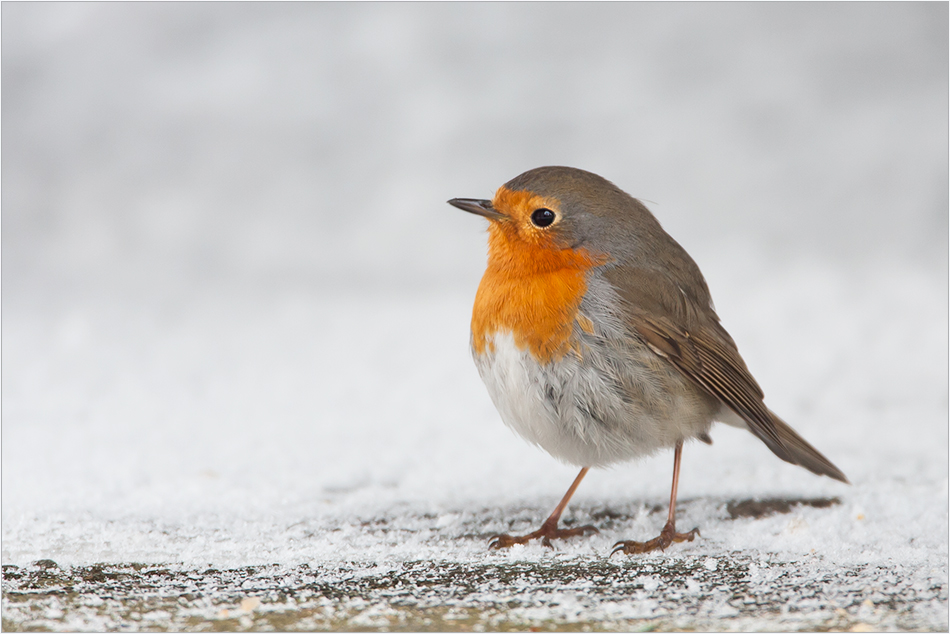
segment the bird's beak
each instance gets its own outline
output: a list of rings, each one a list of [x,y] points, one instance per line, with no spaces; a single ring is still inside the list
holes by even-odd
[[[462,198],[455,198],[447,201],[449,204],[465,211],[485,217],[491,220],[501,220],[508,217],[495,210],[490,200],[486,200]]]

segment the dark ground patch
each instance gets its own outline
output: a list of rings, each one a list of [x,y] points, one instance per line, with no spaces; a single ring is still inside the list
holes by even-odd
[[[380,631],[669,630],[762,631],[893,630],[946,631],[948,627],[947,583],[937,570],[926,574],[909,567],[869,565],[844,567],[831,564],[814,554],[793,562],[762,554],[719,551],[715,556],[669,551],[641,557],[569,556],[557,551],[546,552],[540,560],[521,561],[485,550],[484,558],[471,561],[334,562],[316,565],[189,569],[181,564],[153,565],[133,564],[62,567],[47,558],[23,567],[3,565],[2,627],[6,631],[89,631],[104,630],[147,631],[304,630]],[[763,518],[804,507],[825,508],[841,504],[837,498],[722,501],[713,505],[722,521]],[[614,510],[595,505],[577,505],[565,524],[594,523],[604,531],[625,529],[637,513],[666,514],[664,505]],[[409,519],[402,513],[353,521],[367,540],[383,542],[419,526],[429,526],[438,518],[422,514]],[[472,513],[451,531],[441,531],[438,538],[487,543],[497,525],[498,512]],[[530,526],[544,518],[544,509],[521,508],[505,514],[507,528]]]
[[[731,501],[725,505],[730,519],[751,518],[758,519],[772,515],[790,513],[795,507],[802,506],[817,508],[827,508],[841,503],[840,498],[818,498],[796,499],[769,498],[762,500],[753,500]]]
[[[814,575],[812,562],[771,563],[736,554],[729,557],[684,556],[649,560],[621,559],[570,559],[539,562],[466,564],[453,562],[414,561],[388,565],[354,563],[335,566],[268,566],[223,570],[182,570],[174,567],[127,564],[61,568],[46,559],[24,568],[3,567],[3,627],[4,631],[60,630],[348,630],[462,631],[467,630],[856,630],[938,630],[946,628],[947,586],[919,587],[903,580],[900,571],[871,566],[841,569],[838,576]]]

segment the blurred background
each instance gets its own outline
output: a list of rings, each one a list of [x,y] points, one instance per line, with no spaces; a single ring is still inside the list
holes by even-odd
[[[476,223],[443,205],[448,197],[486,195],[524,170],[546,164],[568,164],[599,173],[647,201],[671,233],[688,245],[751,241],[782,257],[895,258],[942,265],[947,243],[947,8],[939,3],[810,5],[607,4],[603,5],[382,4],[14,5],[3,8],[3,293],[20,296],[26,279],[97,280],[116,289],[147,276],[151,284],[300,279],[316,285],[371,286],[453,284],[482,267],[483,246]]]
[[[529,481],[551,459],[513,438],[496,417],[467,354],[469,310],[485,259],[484,222],[444,204],[451,197],[490,197],[498,186],[533,166],[563,164],[595,171],[646,203],[704,270],[723,319],[777,409],[851,474],[866,460],[848,449],[869,419],[849,421],[858,402],[884,425],[922,425],[923,431],[879,447],[882,459],[934,437],[946,447],[948,200],[948,9],[946,3],[378,3],[3,3],[2,8],[2,146],[3,506],[5,530],[45,509],[166,513],[171,500],[207,509],[210,500],[308,501],[370,486],[424,499],[437,479],[453,494],[489,495],[491,477],[512,477],[556,497],[571,479],[567,466],[550,485]],[[715,469],[745,469],[726,451]],[[669,486],[664,456],[655,494]]]

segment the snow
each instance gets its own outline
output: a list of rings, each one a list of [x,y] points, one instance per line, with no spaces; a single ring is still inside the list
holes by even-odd
[[[297,297],[264,302],[197,298],[166,326],[154,322],[148,309],[76,307],[59,319],[12,315],[5,321],[4,528],[3,561],[20,565],[48,557],[63,565],[132,561],[220,567],[333,560],[351,543],[350,560],[447,556],[436,534],[469,526],[483,508],[499,523],[505,507],[536,506],[527,524],[541,520],[568,486],[575,472],[515,437],[498,419],[470,360],[465,331],[471,294],[447,292],[431,297]],[[847,473],[854,484],[851,488],[782,463],[745,432],[717,426],[714,446],[688,445],[679,489],[685,500],[779,497],[841,497],[841,507],[812,510],[807,520],[782,516],[715,529],[702,521],[716,516],[714,507],[680,522],[700,524],[704,539],[730,548],[805,553],[819,545],[842,562],[920,561],[946,553],[946,432],[940,365],[947,334],[937,319],[944,300],[940,287],[907,273],[899,289],[880,284],[870,297],[832,301],[847,294],[841,288],[803,307],[795,272],[777,283],[790,291],[783,300],[749,287],[739,328],[787,333],[791,341],[763,347],[760,378],[770,394],[795,396],[776,408]],[[578,490],[576,504],[666,503],[672,459],[665,454],[632,465],[592,472]],[[417,539],[377,544],[356,522],[404,515]],[[838,332],[838,327],[816,328],[822,313],[858,332],[826,339],[824,358],[786,352],[807,350],[814,332]],[[903,362],[891,351],[916,349],[916,363]],[[767,326],[758,319],[763,311],[787,319]],[[468,556],[486,557],[482,543],[467,544]],[[583,551],[620,535],[584,540]],[[762,298],[785,306],[761,308]],[[885,307],[903,292],[905,302]],[[303,538],[315,530],[323,539]]]
[[[189,613],[253,628],[289,610],[304,615],[296,627],[391,627],[410,610],[446,606],[437,623],[484,627],[552,622],[628,628],[640,619],[665,619],[666,626],[734,629],[862,626],[945,629],[948,621],[948,380],[946,6],[606,6],[482,5],[428,6],[16,5],[4,4],[2,558],[4,570],[4,622],[72,629],[185,623]],[[720,315],[775,410],[849,476],[851,487],[784,464],[746,431],[714,427],[714,444],[685,447],[677,528],[701,528],[700,539],[640,558],[606,557],[614,541],[655,537],[664,520],[672,468],[672,452],[587,475],[564,518],[601,527],[595,536],[489,553],[492,534],[534,530],[577,474],[504,428],[468,352],[468,320],[484,256],[484,222],[445,205],[450,196],[483,196],[527,167],[565,162],[596,171],[643,198],[704,270]],[[108,602],[139,597],[95,576],[96,566],[134,576],[165,569],[178,577],[143,594],[132,618]],[[89,589],[77,599],[13,600],[41,582]],[[758,516],[730,516],[730,505],[759,500],[806,501]],[[580,44],[555,43],[548,63],[534,55],[548,33],[572,25]],[[634,49],[596,31],[621,22],[638,33]],[[380,590],[382,580],[404,577],[419,581],[402,600]],[[576,88],[560,102],[541,88],[554,76]],[[189,574],[206,597],[176,604]],[[713,16],[727,36],[699,35]],[[340,598],[312,590],[338,585]],[[609,84],[628,65],[631,80]],[[296,589],[290,605],[275,588]]]
[[[445,292],[429,298],[342,297],[264,301],[199,299],[167,326],[155,325],[145,312],[89,306],[63,319],[85,322],[82,342],[61,335],[69,331],[62,319],[10,318],[4,324],[5,405],[3,477],[3,563],[22,567],[47,558],[63,567],[126,562],[167,565],[186,571],[278,565],[290,574],[303,564],[330,572],[343,565],[377,575],[382,567],[428,562],[466,567],[567,563],[589,566],[605,559],[615,540],[651,538],[663,524],[671,470],[669,454],[587,475],[565,517],[600,526],[601,534],[557,544],[553,553],[536,543],[497,554],[485,548],[492,533],[531,531],[548,515],[575,473],[512,435],[495,415],[465,348],[468,293]],[[946,329],[931,316],[945,308],[942,286],[907,272],[899,289],[880,283],[868,297],[802,305],[793,273],[777,282],[791,291],[781,307],[758,306],[774,278],[764,279],[739,302],[740,328],[791,333],[788,345],[759,351],[767,392],[788,395],[780,412],[849,474],[850,487],[782,463],[748,433],[723,426],[714,430],[715,445],[690,444],[685,451],[678,519],[681,530],[700,527],[702,537],[645,559],[661,567],[694,556],[699,567],[713,573],[724,563],[748,564],[753,587],[775,587],[756,562],[809,563],[792,569],[803,581],[856,569],[868,585],[879,586],[883,569],[908,584],[939,588],[936,607],[910,623],[934,628],[947,621],[947,432],[940,357],[946,349]],[[585,601],[584,620],[639,619],[665,615],[656,577],[638,578],[649,601],[633,607]],[[730,520],[723,509],[730,501],[772,499],[840,499],[827,508],[794,507],[786,514]],[[851,336],[827,338],[824,358],[787,353],[807,349],[814,313],[829,313],[861,330]],[[570,618],[576,608],[554,595],[518,618]],[[755,323],[762,311],[789,316],[770,327]],[[916,350],[917,363],[902,363],[890,350]],[[369,626],[365,609],[356,610],[351,626]],[[606,511],[622,514],[623,521],[604,521]],[[696,588],[709,608],[708,587]]]

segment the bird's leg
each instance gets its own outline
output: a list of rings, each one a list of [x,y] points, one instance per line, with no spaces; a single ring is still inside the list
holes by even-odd
[[[515,544],[524,544],[533,539],[541,538],[543,546],[552,547],[551,540],[558,539],[599,532],[597,528],[589,525],[571,529],[558,529],[557,527],[560,517],[581,481],[586,474],[589,468],[583,467],[573,483],[553,512],[538,530],[523,536],[497,535],[492,538],[489,545],[489,549],[498,549],[507,548]]]
[[[674,542],[693,541],[694,537],[700,534],[698,527],[686,533],[676,533],[675,528],[675,512],[680,464],[682,451],[683,441],[679,440],[675,447],[672,488],[668,519],[659,536],[646,542],[628,541],[621,541],[614,545],[611,556],[619,551],[628,554],[637,554],[650,552],[658,549],[663,551]]]

